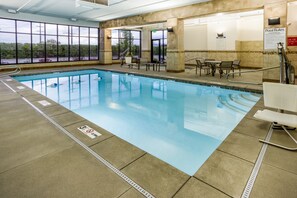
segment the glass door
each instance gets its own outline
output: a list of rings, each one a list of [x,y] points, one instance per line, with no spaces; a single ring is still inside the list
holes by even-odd
[[[152,41],[151,62],[160,62],[161,58],[161,44],[160,39],[153,39]]]

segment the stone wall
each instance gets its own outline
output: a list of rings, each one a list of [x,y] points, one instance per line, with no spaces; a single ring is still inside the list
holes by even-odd
[[[263,66],[263,41],[236,41],[236,50],[232,51],[214,51],[212,50],[198,51],[193,50],[189,51],[189,50],[185,51],[185,55],[187,61],[186,64],[195,64],[195,60],[190,60],[191,59],[200,58],[205,58],[203,59],[209,58],[217,60],[227,60],[225,61],[241,60],[241,65],[242,67],[251,68],[262,68]]]
[[[237,43],[236,47],[238,54],[238,59],[242,60],[241,61],[241,66],[245,67],[254,68],[262,68],[263,66],[263,41],[238,41],[235,43]]]

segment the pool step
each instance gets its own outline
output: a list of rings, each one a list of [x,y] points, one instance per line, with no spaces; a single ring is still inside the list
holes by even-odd
[[[248,100],[239,95],[229,94],[229,99],[236,103],[240,105],[245,106],[249,108],[253,106],[255,102],[250,100]]]
[[[241,94],[239,95],[229,94],[224,96],[222,95],[218,96],[218,99],[222,105],[223,105],[229,109],[230,109],[237,112],[244,113],[248,112],[249,110],[254,104],[259,99],[260,95],[259,96],[248,94]]]
[[[244,99],[252,102],[257,102],[258,100],[261,96],[262,95],[256,94],[240,94],[239,96]]]
[[[248,111],[242,108],[238,107],[240,105],[235,105],[229,102],[231,101],[229,100],[225,97],[220,95],[219,97],[218,95],[218,99],[222,105],[223,105],[229,109],[240,113],[245,113]]]

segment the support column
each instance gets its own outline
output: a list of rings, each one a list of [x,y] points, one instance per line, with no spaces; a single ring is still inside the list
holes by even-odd
[[[142,46],[141,57],[147,59],[149,62],[151,59],[151,33],[150,29],[147,29],[143,28],[142,33]]]
[[[109,29],[100,29],[100,50],[99,57],[100,55],[99,61],[100,59],[100,64],[109,65],[107,64],[112,64],[112,56],[111,39],[111,30]]]
[[[167,35],[167,71],[170,72],[182,72],[185,70],[185,66],[184,41],[184,21],[176,18],[172,18],[174,19],[168,19],[167,22],[167,27],[171,28],[172,27],[173,28],[173,32],[168,32]]]
[[[264,30],[267,28],[286,28],[287,30],[287,0],[265,0],[264,3]],[[263,58],[264,68],[275,66],[279,65],[279,57],[277,53],[277,47],[276,45],[275,50],[265,50],[264,48],[264,53]],[[263,81],[272,81],[279,82],[280,74],[280,73],[279,69],[274,69],[272,70],[268,70],[263,72]],[[276,17],[280,17],[280,25],[268,25],[268,19],[270,18],[274,18]]]

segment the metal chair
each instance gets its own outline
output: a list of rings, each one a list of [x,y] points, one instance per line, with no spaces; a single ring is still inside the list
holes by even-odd
[[[278,111],[273,111],[266,109],[257,111],[254,116],[255,118],[270,122],[271,122],[275,125],[277,124],[279,128],[283,129],[296,145],[297,141],[289,132],[287,127],[291,127],[295,130],[297,126],[297,115],[281,112],[284,110],[292,112],[297,113],[297,86],[288,84],[272,83],[264,82],[263,84],[264,102],[264,106],[280,110]],[[293,148],[270,142],[263,140],[259,140],[262,142],[274,146],[284,149],[292,151],[297,151],[297,147]]]
[[[201,70],[204,69],[204,71],[207,70],[207,74],[211,73],[210,72],[210,67],[201,62],[198,58],[196,61],[196,75],[197,73],[198,67],[200,70],[200,77],[201,75]]]
[[[239,71],[239,76],[241,76],[241,69],[240,64],[240,60],[234,60],[232,65],[233,69],[234,72],[234,69],[238,69]],[[234,78],[234,73],[233,76]]]
[[[233,61],[222,61],[219,67],[220,67],[219,74],[220,72],[220,78],[223,76],[224,72],[225,69],[226,73],[227,74],[231,71],[235,72],[234,71],[234,68],[232,67]],[[234,79],[234,74],[233,77]]]

